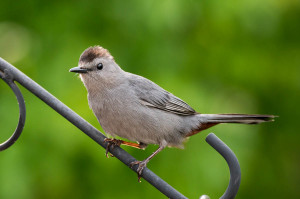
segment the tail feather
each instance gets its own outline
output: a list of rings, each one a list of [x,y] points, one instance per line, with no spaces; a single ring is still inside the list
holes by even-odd
[[[264,122],[270,122],[275,120],[273,119],[277,116],[271,115],[257,115],[239,114],[201,114],[201,117],[208,123],[216,123],[214,124],[223,123],[233,123],[252,124],[258,124]]]

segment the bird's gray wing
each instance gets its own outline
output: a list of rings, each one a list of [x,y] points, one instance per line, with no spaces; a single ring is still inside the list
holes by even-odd
[[[134,75],[132,75],[129,81],[129,83],[131,87],[134,91],[135,93],[142,102],[144,105],[155,108],[174,113],[180,115],[192,115],[197,114],[195,110],[182,100],[170,93],[163,89],[153,82],[147,79],[140,76]]]

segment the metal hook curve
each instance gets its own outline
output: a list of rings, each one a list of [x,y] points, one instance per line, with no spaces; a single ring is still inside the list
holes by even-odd
[[[241,171],[239,163],[237,158],[231,149],[220,139],[215,135],[215,134],[211,133],[206,137],[206,142],[212,146],[215,150],[223,156],[227,163],[229,167],[230,173],[230,179],[229,184],[225,192],[221,197],[220,199],[234,199],[238,191],[240,185],[241,177]]]
[[[25,124],[26,115],[26,111],[25,102],[22,94],[17,85],[14,83],[12,74],[11,74],[9,70],[5,69],[4,72],[0,71],[0,78],[4,80],[9,86],[13,91],[17,99],[19,106],[19,121],[17,126],[14,132],[11,136],[10,138],[9,138],[4,142],[0,144],[0,151],[2,151],[8,148],[14,144],[21,134]]]
[[[105,137],[104,135],[81,117],[52,95],[34,81],[0,57],[0,78],[4,80],[9,85],[16,95],[19,105],[20,114],[19,123],[13,135],[5,142],[0,145],[0,151],[8,148],[18,139],[23,129],[25,122],[26,111],[25,108],[25,103],[21,93],[14,81],[16,81],[30,91],[61,115],[77,127],[97,143],[105,148],[105,144],[103,141]],[[220,199],[231,199],[235,197],[239,188],[241,176],[240,167],[237,158],[227,145],[221,141],[218,137],[211,133],[206,137],[206,141],[225,158],[230,170],[230,181],[226,191]],[[147,168],[143,172],[143,178],[169,198],[187,198],[164,181],[158,176]],[[121,148],[117,147],[112,150],[113,155],[125,164],[128,165],[136,159]],[[210,198],[205,195],[200,198]]]

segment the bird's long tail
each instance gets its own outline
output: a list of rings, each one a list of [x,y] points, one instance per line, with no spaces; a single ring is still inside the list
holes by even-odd
[[[258,115],[238,114],[199,114],[198,117],[200,117],[200,124],[197,129],[193,130],[186,135],[186,137],[194,135],[198,133],[203,130],[207,129],[218,124],[223,123],[231,123],[250,124],[258,124],[264,122],[269,122],[273,121],[276,116],[272,115]]]
[[[267,122],[274,121],[274,115],[258,115],[238,114],[200,114],[200,117],[202,117],[204,121],[208,123],[209,124],[228,123],[232,123],[251,124],[258,124],[263,122]]]

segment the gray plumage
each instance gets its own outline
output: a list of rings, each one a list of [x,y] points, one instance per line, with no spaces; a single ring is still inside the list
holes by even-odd
[[[156,144],[180,147],[187,134],[195,129],[199,128],[200,122],[203,118],[184,102],[170,93],[164,90],[160,87],[149,80],[133,74],[122,71],[122,80],[115,86],[108,89],[104,82],[97,86],[91,89],[99,89],[97,95],[94,95],[89,92],[88,97],[89,104],[105,132],[113,136],[119,136],[133,141],[137,141],[146,144]],[[89,86],[86,87],[89,91]]]
[[[72,72],[76,72],[80,73],[80,77],[88,91],[88,97],[89,105],[105,132],[113,136],[118,136],[145,144],[158,144],[162,150],[165,146],[182,147],[183,142],[187,137],[195,134],[205,129],[220,123],[236,123],[255,124],[273,120],[274,116],[270,115],[221,114],[202,114],[198,113],[185,102],[146,78],[123,71],[116,63],[113,58],[107,50],[99,46],[95,46],[85,50],[80,57],[79,66],[70,70]],[[149,157],[147,162],[153,157]]]

